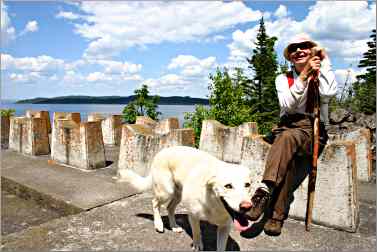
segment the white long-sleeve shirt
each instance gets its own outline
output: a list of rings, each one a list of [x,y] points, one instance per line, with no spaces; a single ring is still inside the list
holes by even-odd
[[[308,89],[308,85],[302,81],[297,73],[293,70],[293,77],[294,81],[292,85],[289,87],[287,75],[283,74],[278,75],[275,81],[280,107],[280,116],[283,116],[285,114],[294,114],[296,113],[305,114],[307,97]],[[319,77],[320,109],[320,118],[326,125],[328,122],[328,105],[330,98],[336,94],[337,88],[337,84],[334,73],[332,72],[330,60],[327,57],[322,60],[321,65]]]

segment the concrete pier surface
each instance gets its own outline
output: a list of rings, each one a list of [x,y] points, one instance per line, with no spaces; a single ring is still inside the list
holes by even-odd
[[[5,251],[18,250],[67,250],[71,251],[86,250],[117,250],[168,251],[189,250],[192,242],[191,231],[184,206],[180,205],[176,212],[177,223],[186,231],[179,234],[173,232],[169,229],[166,210],[162,212],[166,228],[163,235],[154,231],[151,203],[152,192],[137,194],[125,184],[115,182],[112,177],[116,175],[119,147],[106,147],[107,167],[100,169],[87,171],[55,164],[49,161],[49,156],[30,157],[8,150],[2,150],[2,161],[1,165],[3,198],[2,211],[2,225],[5,220],[10,221],[3,228],[8,228],[7,232],[3,232],[1,249]],[[357,185],[360,204],[360,224],[356,234],[315,225],[307,233],[303,222],[289,219],[284,223],[282,234],[276,238],[265,235],[262,229],[263,220],[253,224],[253,228],[243,235],[233,230],[228,241],[228,250],[251,250],[256,251],[275,250],[286,251],[339,250],[376,251],[376,186],[375,179],[368,183],[361,182]],[[202,221],[202,232],[205,250],[214,250],[216,246],[216,228]],[[25,226],[11,229],[12,220],[25,218]],[[24,201],[34,201],[34,205]],[[32,217],[40,220],[32,222]]]

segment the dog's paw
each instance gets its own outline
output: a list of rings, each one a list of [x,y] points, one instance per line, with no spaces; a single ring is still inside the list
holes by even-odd
[[[203,251],[203,246],[202,242],[198,243],[193,243],[192,246],[192,250],[195,251]]]
[[[156,231],[160,233],[163,233],[164,231],[164,225],[161,218],[157,217],[155,217],[154,222],[154,226]]]
[[[182,231],[184,230],[180,227],[173,227],[172,230],[173,232],[178,233],[184,232]]]
[[[161,229],[159,228],[155,228],[156,232],[160,233],[164,233],[164,229],[163,228]]]

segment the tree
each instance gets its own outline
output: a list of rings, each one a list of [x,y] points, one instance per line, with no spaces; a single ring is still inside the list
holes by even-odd
[[[123,120],[127,123],[136,123],[136,116],[148,116],[154,120],[158,120],[158,116],[162,113],[157,111],[159,96],[152,96],[154,97],[149,96],[148,86],[143,84],[141,88],[134,91],[135,95],[135,99],[127,104],[127,105],[123,110]]]
[[[235,69],[235,73],[231,76],[226,68],[222,70],[217,69],[215,74],[210,74],[209,77],[211,81],[209,85],[209,107],[201,106],[203,105],[197,106],[194,112],[185,114],[185,120],[184,127],[189,127],[193,128],[196,136],[196,146],[198,146],[203,120],[209,120],[211,119],[216,120],[225,125],[230,126],[238,126],[244,122],[249,121],[251,117],[250,108],[245,102],[245,95],[243,87],[243,83],[247,80],[241,69]]]
[[[211,113],[216,120],[228,126],[237,126],[250,119],[250,108],[245,102],[245,95],[243,87],[247,79],[244,75],[242,69],[236,68],[234,73],[231,78],[227,69],[222,70],[221,72],[219,68],[214,75],[209,75],[212,82],[209,86],[210,93],[209,97],[209,101],[211,108]]]
[[[1,109],[0,112],[1,116],[4,117],[9,117],[14,115],[15,111],[15,109]]]
[[[363,54],[363,57],[360,61],[358,67],[366,68],[366,73],[356,76],[357,80],[353,86],[354,95],[353,100],[353,104],[357,111],[366,113],[368,114],[375,113],[376,109],[376,29],[373,28],[371,37],[372,41],[367,42],[368,47],[369,47],[368,51]]]
[[[191,128],[194,130],[195,136],[195,146],[199,148],[199,144],[203,120],[208,120],[213,119],[215,118],[211,115],[211,111],[205,106],[201,105],[197,105],[194,112],[191,112],[185,113],[184,117],[185,121],[183,126],[186,128]]]
[[[249,65],[249,67],[253,72],[255,76],[247,81],[244,86],[247,97],[247,101],[251,109],[251,112],[253,116],[253,120],[258,123],[258,127],[261,131],[262,134],[271,129],[272,125],[277,122],[279,114],[279,107],[277,94],[275,86],[275,79],[278,73],[279,67],[276,54],[274,50],[274,45],[277,39],[276,37],[269,37],[266,32],[263,17],[262,17],[255,43],[255,49],[253,49],[251,58],[247,58]],[[280,71],[284,71],[285,66],[280,66]]]

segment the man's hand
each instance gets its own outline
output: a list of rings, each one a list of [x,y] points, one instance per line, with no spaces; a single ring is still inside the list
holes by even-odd
[[[314,56],[310,58],[306,64],[303,70],[300,74],[300,79],[305,82],[311,74],[320,69],[321,63],[321,58],[318,56]]]
[[[321,65],[321,62],[327,55],[324,49],[320,47],[312,47],[311,50],[312,57],[308,60],[303,70],[300,74],[300,79],[305,83],[309,76],[319,70]]]

